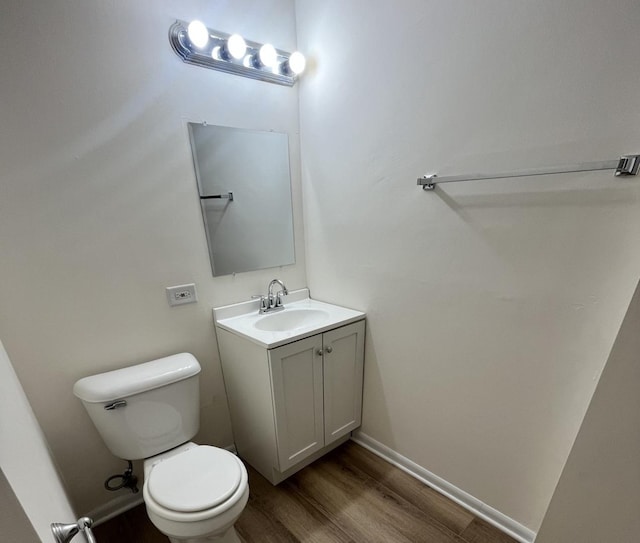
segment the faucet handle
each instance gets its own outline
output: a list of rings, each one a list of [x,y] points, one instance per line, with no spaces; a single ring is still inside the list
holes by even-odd
[[[267,296],[261,294],[259,295],[252,295],[251,298],[254,299],[259,299],[260,301],[260,307],[259,311],[260,313],[264,313],[269,307],[269,302]]]
[[[289,293],[282,290],[277,292],[276,297],[276,304],[275,302],[276,307],[283,307],[283,296],[288,294]]]

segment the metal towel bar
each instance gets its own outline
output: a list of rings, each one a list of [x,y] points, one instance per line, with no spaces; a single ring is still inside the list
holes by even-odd
[[[207,199],[228,199],[229,201],[233,201],[234,197],[233,192],[229,192],[225,194],[211,195],[200,196],[200,200]]]
[[[434,190],[437,184],[464,181],[509,178],[567,173],[602,170],[615,170],[615,176],[628,176],[637,175],[640,168],[640,155],[626,155],[621,157],[617,160],[574,164],[562,166],[513,171],[493,174],[476,174],[447,176],[439,177],[435,174],[422,177],[417,179],[417,184],[422,186],[423,189],[429,191]]]

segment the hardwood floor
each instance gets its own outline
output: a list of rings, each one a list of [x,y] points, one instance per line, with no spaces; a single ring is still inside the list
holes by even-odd
[[[249,466],[250,497],[246,508],[236,525],[236,529],[243,543],[422,543],[514,543],[514,540],[425,485],[354,443],[349,441],[327,455],[275,487]],[[95,528],[94,532],[99,543],[167,543],[168,539],[156,530],[148,519],[142,505]]]

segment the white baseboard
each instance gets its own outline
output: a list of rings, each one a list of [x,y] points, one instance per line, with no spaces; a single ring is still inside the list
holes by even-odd
[[[516,521],[434,474],[369,436],[361,432],[355,432],[352,436],[353,441],[432,488],[521,543],[533,543],[537,534]]]
[[[142,491],[141,490],[137,493],[129,493],[119,496],[96,508],[82,515],[94,520],[93,526],[99,525],[122,513],[143,503]]]

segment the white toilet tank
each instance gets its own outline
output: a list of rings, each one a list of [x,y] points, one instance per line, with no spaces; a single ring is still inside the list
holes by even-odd
[[[197,433],[199,426],[199,392],[198,375],[201,367],[194,356],[188,353],[182,353],[141,364],[83,378],[76,382],[73,388],[74,394],[81,399],[93,422],[110,451],[119,458],[130,460],[147,458],[168,450],[190,440]]]

